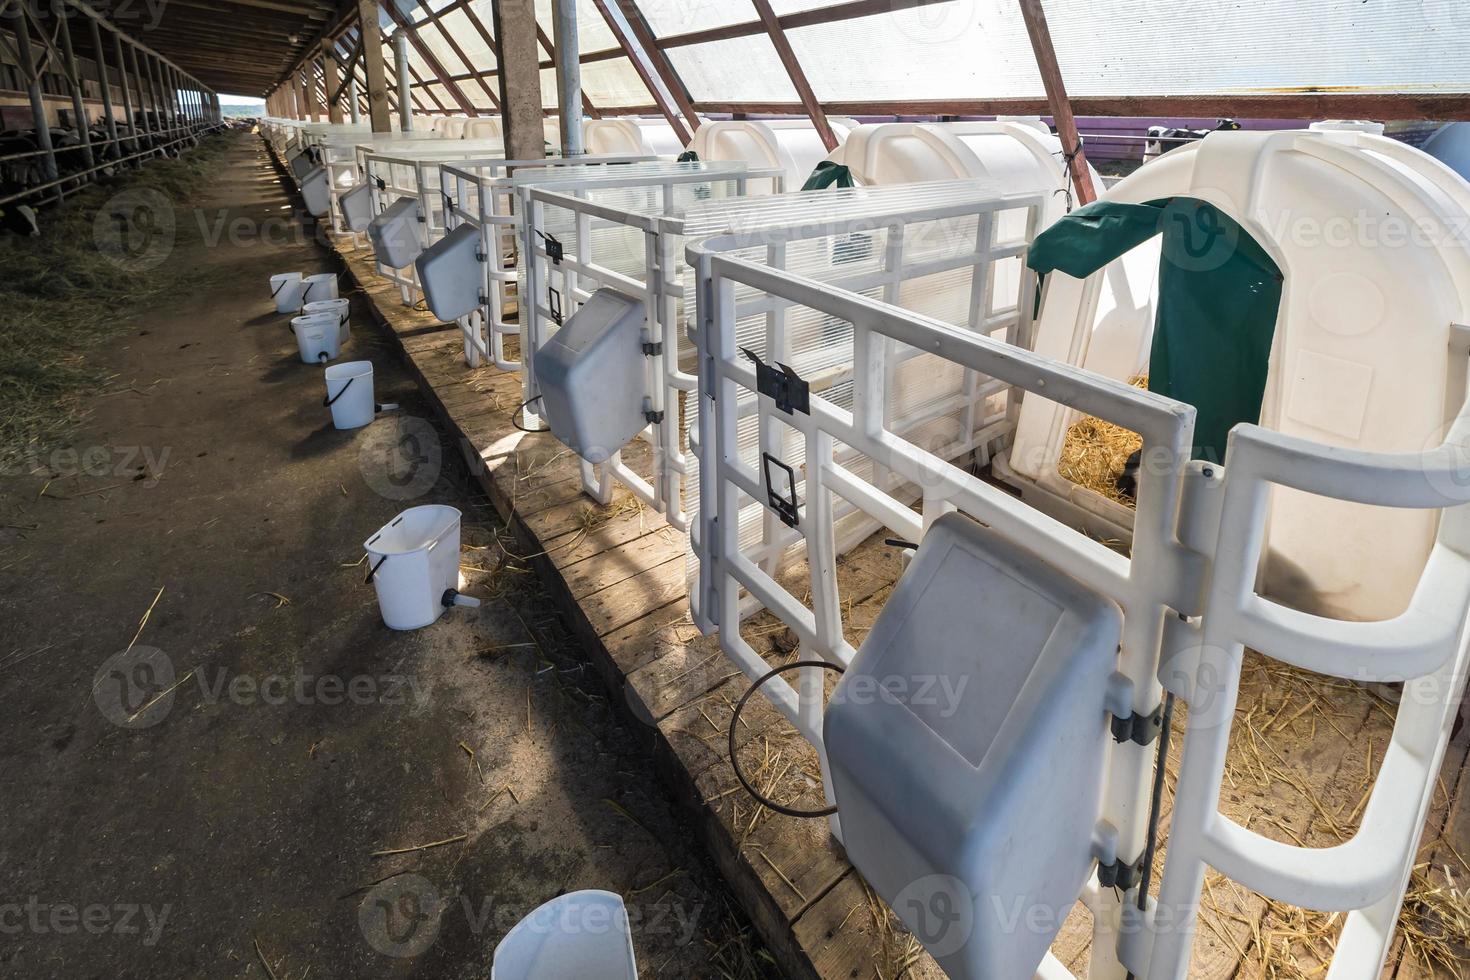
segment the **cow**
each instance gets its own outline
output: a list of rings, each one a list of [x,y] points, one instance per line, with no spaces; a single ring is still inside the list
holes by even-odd
[[[1147,141],[1144,154],[1144,161],[1152,159],[1177,146],[1203,138],[1212,132],[1223,131],[1237,131],[1242,128],[1235,119],[1218,119],[1214,130],[1157,126],[1149,126],[1147,130]]]

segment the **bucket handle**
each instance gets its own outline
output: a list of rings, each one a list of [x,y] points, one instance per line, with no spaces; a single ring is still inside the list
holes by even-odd
[[[294,280],[286,279],[282,279],[279,283],[272,291],[271,295],[274,299],[278,294],[287,284]],[[300,282],[299,279],[294,281]]]
[[[364,580],[364,584],[370,584],[381,565],[389,559],[390,555],[383,555],[376,564],[371,567]]]
[[[325,396],[323,402],[323,407],[331,407],[345,392],[356,378],[356,376],[348,378],[347,382],[342,387],[334,396]]]

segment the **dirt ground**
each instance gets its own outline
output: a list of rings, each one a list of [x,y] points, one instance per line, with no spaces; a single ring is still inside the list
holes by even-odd
[[[180,288],[99,352],[112,376],[71,445],[0,479],[0,731],[5,803],[0,829],[0,975],[19,977],[488,977],[492,948],[521,916],[562,891],[603,887],[628,902],[643,977],[753,976],[770,965],[696,841],[671,808],[639,743],[615,718],[533,577],[505,554],[493,509],[479,496],[386,342],[358,308],[347,356],[374,361],[378,400],[403,406],[362,431],[334,431],[323,407],[321,369],[299,363],[293,338],[267,298],[267,276],[285,270],[332,271],[330,255],[298,230],[285,192],[258,139],[241,133],[219,176],[195,204],[175,210],[177,238],[167,259]],[[431,628],[397,634],[381,624],[360,544],[400,510],[418,503],[449,503],[464,512],[466,591],[486,599],[481,609],[453,609]]]

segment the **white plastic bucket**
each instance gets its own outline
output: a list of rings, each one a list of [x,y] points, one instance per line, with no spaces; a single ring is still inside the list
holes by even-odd
[[[580,980],[637,980],[638,975],[626,907],[618,894],[599,890],[585,890],[565,894],[544,903],[520,921],[497,946],[493,955],[491,980],[541,980],[545,978],[576,978]]]
[[[459,577],[461,511],[447,505],[424,505],[407,509],[364,542],[369,570],[366,578],[374,584],[383,621],[392,630],[411,630],[430,625],[456,600]]]
[[[329,362],[340,356],[339,325],[337,315],[329,311],[296,316],[291,321],[291,327],[296,337],[301,360],[308,364]]]
[[[334,299],[338,298],[337,274],[333,273],[322,273],[304,277],[300,300],[302,306],[310,302]]]
[[[324,374],[327,393],[323,405],[330,408],[334,426],[338,429],[353,429],[367,425],[374,419],[376,408],[373,389],[373,364],[369,361],[350,361],[328,366]]]
[[[296,313],[302,306],[303,277],[301,272],[292,272],[270,276],[271,295],[278,313]]]
[[[345,345],[350,338],[350,301],[344,298],[315,301],[305,304],[302,308],[303,315],[328,314],[335,316],[338,322],[339,338],[339,345]]]

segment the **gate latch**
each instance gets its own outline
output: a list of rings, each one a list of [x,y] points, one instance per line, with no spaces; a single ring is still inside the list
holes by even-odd
[[[563,325],[563,315],[561,303],[561,293],[554,287],[548,287],[548,306],[550,315],[553,321],[559,326]]]
[[[762,471],[767,497],[767,503],[784,525],[794,528],[799,524],[799,514],[795,474],[793,468],[770,454],[762,452]],[[787,489],[784,494],[773,485],[771,464],[785,472]]]
[[[755,364],[757,376],[757,389],[759,393],[772,398],[778,409],[789,415],[796,411],[810,415],[809,384],[787,365],[777,362],[775,366],[768,365],[749,349],[741,347],[741,352]]]

